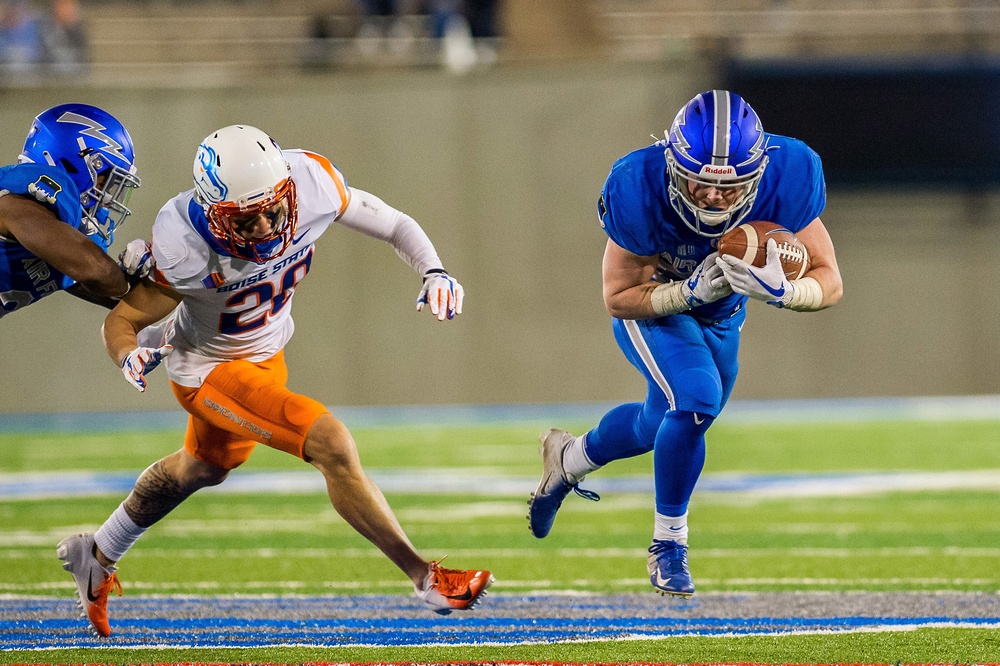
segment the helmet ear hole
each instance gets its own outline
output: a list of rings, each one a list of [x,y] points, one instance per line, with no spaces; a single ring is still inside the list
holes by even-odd
[[[68,160],[64,158],[59,158],[60,167],[68,173],[72,175],[80,173],[74,164]]]

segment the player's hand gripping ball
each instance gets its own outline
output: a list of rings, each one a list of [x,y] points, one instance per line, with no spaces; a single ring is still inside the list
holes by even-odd
[[[786,280],[797,280],[809,270],[809,257],[805,247],[792,232],[772,222],[764,221],[754,221],[739,225],[720,238],[717,251],[722,255],[731,255],[746,262],[755,267],[761,268],[765,266],[767,258],[767,242],[770,238],[775,240]]]

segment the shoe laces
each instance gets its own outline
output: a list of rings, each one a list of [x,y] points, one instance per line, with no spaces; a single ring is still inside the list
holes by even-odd
[[[110,594],[113,591],[119,597],[123,596],[123,588],[115,572],[112,572],[104,581],[98,590],[98,593]]]
[[[444,556],[439,560],[430,562],[430,584],[428,588],[436,588],[442,595],[462,594],[468,586],[470,572],[466,570],[444,568],[439,564],[448,556]]]
[[[564,461],[565,455],[570,442],[566,442],[561,451],[559,459],[562,480],[574,493],[583,498],[595,502],[600,500],[600,496],[595,492],[581,488],[579,484],[583,477],[578,481],[570,480],[575,477],[572,477],[566,473]]]
[[[584,489],[579,486],[579,484],[572,484],[571,486],[574,493],[583,498],[595,502],[600,500],[600,496],[596,492]]]
[[[687,563],[687,549],[686,547],[671,540],[653,540],[652,545],[648,548],[648,552],[656,557],[658,565],[664,564],[667,566],[661,568],[667,573],[673,574],[684,573]]]

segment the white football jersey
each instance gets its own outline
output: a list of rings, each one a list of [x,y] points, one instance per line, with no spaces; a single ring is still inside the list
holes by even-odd
[[[155,220],[152,235],[153,254],[156,261],[155,281],[182,294],[183,300],[168,320],[166,340],[176,348],[166,362],[168,376],[182,386],[198,387],[217,363],[242,358],[256,363],[274,356],[286,345],[294,330],[291,305],[296,286],[309,271],[314,252],[314,244],[332,222],[342,215],[350,202],[351,193],[341,173],[323,156],[300,150],[284,150],[296,188],[298,207],[297,229],[291,243],[282,254],[262,264],[227,256],[213,249],[214,240],[207,230],[207,222],[201,205],[194,201],[194,189],[181,193],[166,203]]]
[[[284,253],[262,264],[230,257],[209,232],[203,207],[194,200],[194,189],[179,194],[164,205],[154,222],[152,238],[153,255],[156,261],[155,281],[178,292],[183,298],[176,310],[163,323],[140,332],[140,346],[174,345],[174,352],[165,360],[169,379],[183,386],[198,387],[217,364],[238,358],[260,363],[281,351],[294,331],[290,305],[297,285],[310,270],[315,243],[332,222],[392,245],[398,255],[420,275],[443,266],[432,243],[416,221],[366,191],[348,187],[342,174],[323,156],[303,150],[283,150],[296,186],[298,217],[296,232]]]

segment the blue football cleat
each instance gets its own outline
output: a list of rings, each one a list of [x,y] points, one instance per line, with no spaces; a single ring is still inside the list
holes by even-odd
[[[531,533],[538,538],[544,538],[550,532],[557,512],[566,496],[572,491],[589,500],[596,501],[600,499],[596,493],[579,488],[578,484],[583,478],[572,478],[566,473],[562,463],[565,450],[576,437],[565,431],[551,428],[540,437],[542,443],[541,454],[543,461],[543,473],[539,485],[528,501],[529,509],[528,517]]]
[[[654,540],[648,550],[647,567],[653,587],[662,595],[668,595],[686,598],[690,598],[696,590],[688,567],[688,547],[671,540]]]

